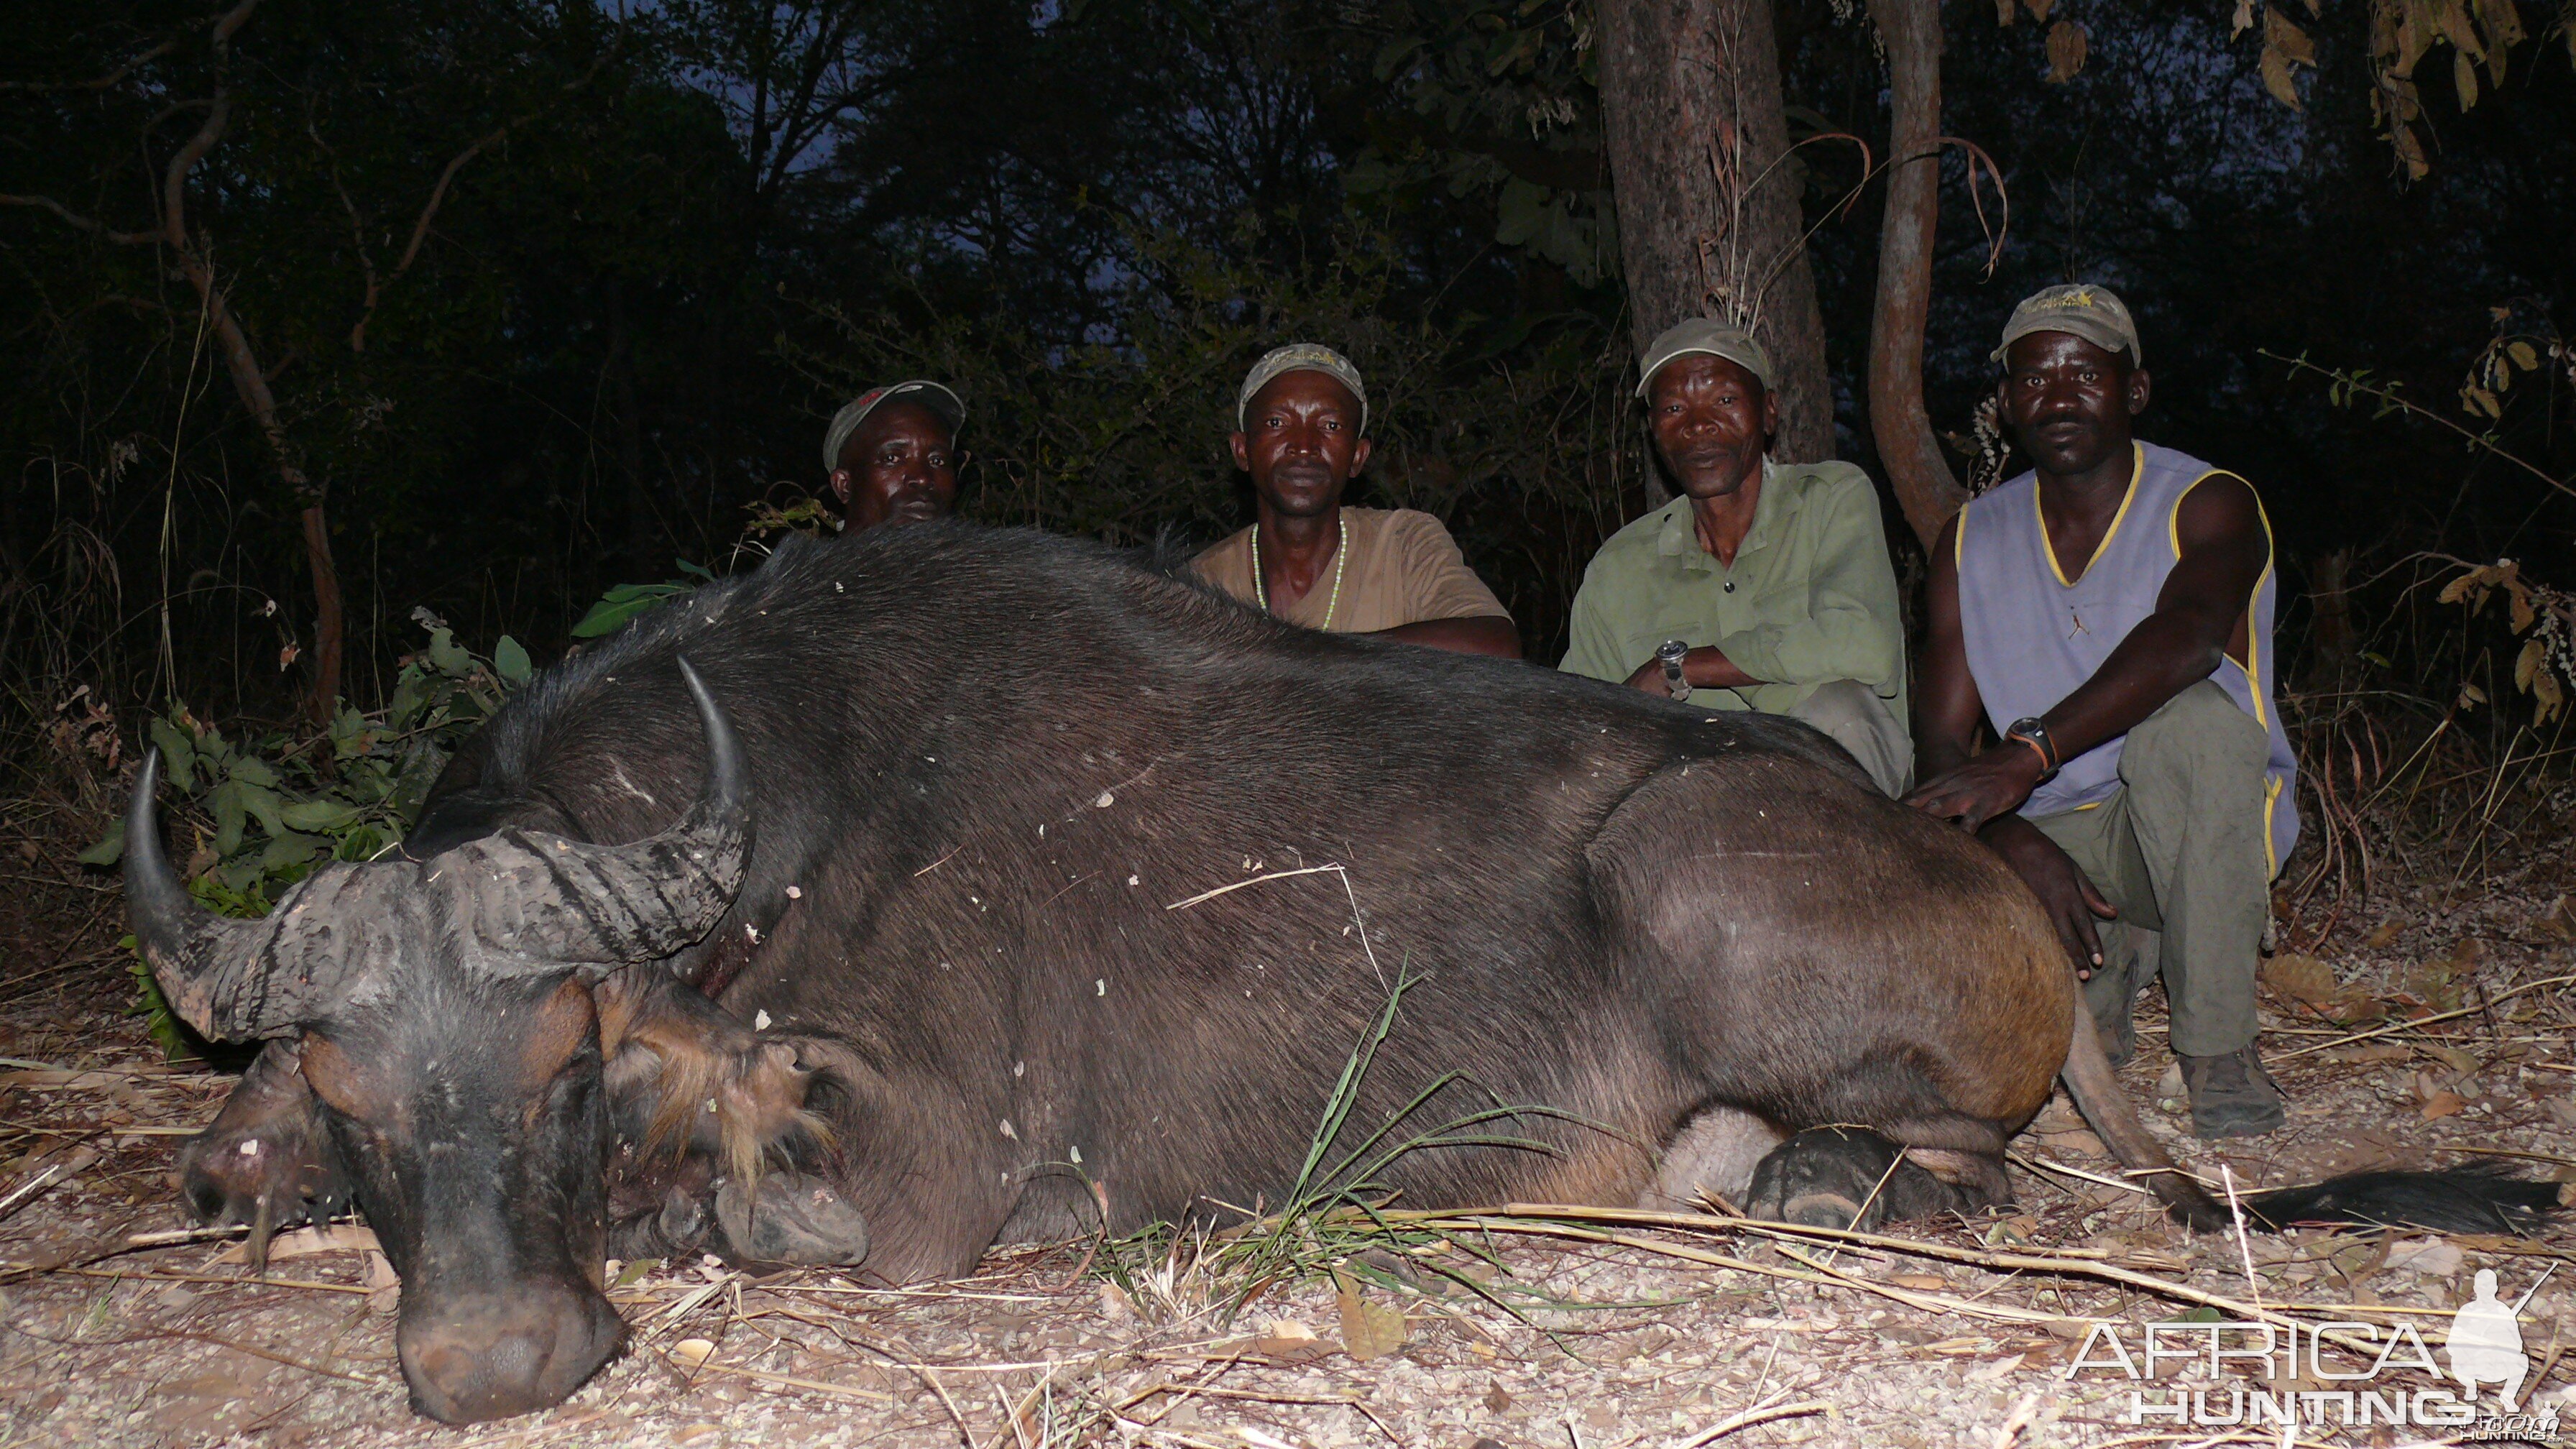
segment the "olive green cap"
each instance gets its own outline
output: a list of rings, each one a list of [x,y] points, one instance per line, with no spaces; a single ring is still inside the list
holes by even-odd
[[[1298,342],[1280,346],[1263,355],[1249,371],[1238,393],[1237,431],[1245,430],[1249,404],[1261,388],[1281,375],[1299,370],[1323,373],[1342,383],[1360,405],[1360,429],[1364,434],[1368,415],[1368,397],[1358,368],[1336,350],[1318,343]]]
[[[2015,308],[1990,359],[2002,363],[2012,342],[2036,332],[2064,332],[2112,352],[2128,351],[2132,366],[2143,366],[2143,355],[2134,321],[2124,303],[2108,289],[2088,282],[2048,286],[2024,299]]]
[[[1690,318],[1666,330],[1649,344],[1640,362],[1640,380],[1635,395],[1644,399],[1655,375],[1671,362],[1685,355],[1712,355],[1731,361],[1751,373],[1767,392],[1774,386],[1774,372],[1767,351],[1743,327],[1709,318]]]

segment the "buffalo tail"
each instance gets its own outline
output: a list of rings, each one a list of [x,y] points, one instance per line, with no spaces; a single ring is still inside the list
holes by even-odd
[[[2316,1184],[2253,1195],[2241,1202],[2250,1226],[2280,1230],[2303,1224],[2367,1224],[2448,1233],[2526,1235],[2541,1225],[2560,1208],[2559,1183],[2528,1179],[2477,1165],[2438,1171],[2376,1171],[2347,1174]]]
[[[2168,1216],[2198,1232],[2215,1231],[2232,1221],[2228,1212],[2194,1177],[2177,1166],[2144,1125],[2116,1077],[2103,1050],[2093,1017],[2078,1003],[2062,1078],[2085,1118],[2131,1177],[2143,1177],[2146,1185],[2165,1206]]]
[[[2242,1196],[2237,1203],[2249,1228],[2277,1232],[2300,1224],[2364,1224],[2449,1233],[2527,1234],[2560,1208],[2559,1183],[2527,1179],[2476,1165],[2438,1171],[2380,1171],[2346,1174],[2316,1184]],[[2200,1233],[2230,1226],[2232,1212],[2198,1180],[2178,1167],[2142,1123],[2108,1063],[2089,1012],[2078,1008],[2062,1076],[2083,1115],[2129,1174],[2141,1178],[2166,1207],[2168,1217]]]

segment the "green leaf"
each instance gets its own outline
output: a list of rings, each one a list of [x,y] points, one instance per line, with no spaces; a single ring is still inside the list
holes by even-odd
[[[218,832],[212,845],[218,858],[229,859],[240,847],[246,823],[246,812],[242,797],[243,785],[236,781],[228,781],[214,789],[207,802],[216,819]]]
[[[245,785],[273,789],[281,785],[281,778],[275,768],[257,756],[243,755],[232,761],[227,773],[229,778]]]
[[[691,590],[687,585],[672,582],[652,585],[619,585],[609,590],[570,630],[575,637],[590,638],[608,634],[622,627],[633,618]]]
[[[315,854],[328,848],[329,842],[314,835],[288,833],[273,839],[262,853],[259,862],[262,871],[272,873],[310,861]]]
[[[241,807],[260,824],[264,834],[272,838],[284,836],[287,832],[281,817],[283,802],[274,790],[236,780]]]
[[[193,774],[196,758],[196,751],[189,737],[169,721],[156,718],[149,723],[148,732],[151,743],[161,751],[165,771],[173,786],[183,794],[195,794]]]
[[[464,677],[472,672],[474,663],[470,653],[454,641],[452,629],[441,627],[431,631],[431,640],[428,651],[430,661],[439,672],[450,677]]]
[[[524,683],[532,673],[531,660],[524,647],[507,634],[500,637],[493,654],[494,667],[500,678],[512,685]]]
[[[124,851],[126,829],[124,820],[120,817],[111,822],[104,836],[97,842],[77,854],[76,859],[84,865],[105,866],[117,864]]]
[[[184,1029],[169,1006],[147,964],[137,955],[128,968],[136,983],[136,1001],[126,1014],[146,1017],[147,1034],[163,1049],[165,1062],[174,1064],[196,1059],[198,1054]],[[128,936],[119,943],[121,947],[131,952],[136,950],[135,938]]]
[[[1515,176],[1503,184],[1497,198],[1497,215],[1496,242],[1517,247],[1529,241],[1545,227],[1549,219],[1546,203],[1549,193],[1547,189]]]
[[[292,831],[313,832],[327,832],[339,830],[357,821],[363,813],[358,806],[325,796],[293,802],[284,806],[279,813],[279,820]]]

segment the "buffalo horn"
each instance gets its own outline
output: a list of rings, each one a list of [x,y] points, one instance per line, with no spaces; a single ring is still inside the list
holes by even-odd
[[[624,845],[597,845],[537,831],[511,830],[461,845],[430,864],[433,876],[454,865],[467,866],[456,878],[474,935],[489,949],[497,969],[553,970],[567,964],[607,968],[673,956],[706,936],[731,905],[748,861],[751,833],[747,762],[730,721],[688,661],[678,664],[695,704],[708,744],[708,768],[699,797],[684,817],[657,835]]]
[[[197,1032],[212,1040],[249,1040],[290,1030],[304,1011],[312,983],[300,976],[279,982],[274,967],[278,930],[275,920],[237,920],[220,916],[199,905],[164,855],[154,802],[161,767],[158,749],[149,753],[139,774],[127,815],[123,872],[130,918],[140,949],[172,1009]]]

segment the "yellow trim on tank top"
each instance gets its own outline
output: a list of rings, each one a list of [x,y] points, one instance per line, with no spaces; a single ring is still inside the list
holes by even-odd
[[[2277,855],[2276,837],[2273,828],[2274,817],[2283,782],[2280,777],[2267,772],[2265,805],[2263,820],[2263,836],[2267,867],[2267,881],[2278,875],[2280,865]]]
[[[2253,586],[2243,615],[2247,626],[2247,660],[2239,661],[2222,652],[2223,663],[2235,664],[2246,676],[2257,722],[2270,729],[2260,666],[2260,644],[2252,623],[2264,584],[2272,578],[2276,561],[2273,554],[2273,531],[2258,492],[2242,476],[2229,470],[2213,468],[2196,477],[2178,493],[2168,519],[2169,542],[2176,562],[2180,562],[2179,509],[2193,490],[2213,476],[2230,476],[2245,484],[2255,501],[2266,539],[2267,563]]]
[[[2119,509],[2085,564],[2084,575],[2100,560],[2117,534],[2137,494],[2143,471],[2143,445],[2133,442],[2133,465],[2131,478]],[[2073,588],[2083,575],[2076,580],[2068,580],[2056,555],[2041,502],[2038,481],[2034,476],[2034,508],[2045,557],[2062,588]]]

